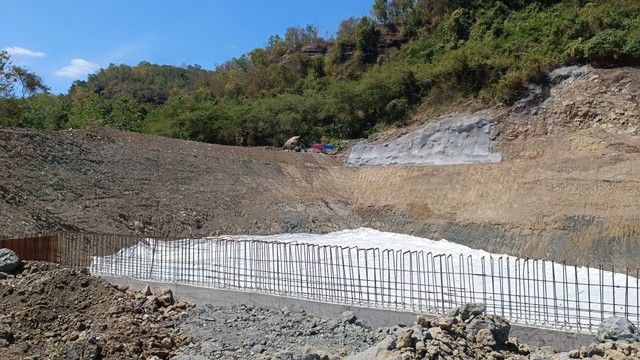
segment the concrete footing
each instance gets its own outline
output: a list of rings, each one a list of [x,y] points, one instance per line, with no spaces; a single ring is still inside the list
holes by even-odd
[[[148,284],[153,292],[160,288],[171,289],[177,299],[194,303],[198,305],[209,304],[220,306],[227,306],[237,304],[245,304],[270,309],[279,310],[285,307],[294,312],[304,309],[307,314],[337,318],[345,311],[353,311],[357,317],[367,325],[373,328],[402,324],[411,325],[415,322],[417,314],[410,311],[400,311],[320,302],[284,296],[280,296],[244,291],[210,288],[172,283],[152,282],[125,277],[102,276],[100,277],[116,285],[124,285],[134,289],[142,290]],[[595,342],[594,336],[590,334],[562,331],[551,329],[525,326],[512,323],[511,336],[518,338],[520,342],[526,343],[532,346],[551,346],[563,351],[578,349],[582,346]],[[435,316],[426,315],[434,319]]]

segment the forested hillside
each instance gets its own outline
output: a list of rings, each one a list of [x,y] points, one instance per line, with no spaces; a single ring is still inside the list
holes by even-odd
[[[197,65],[177,67],[142,62],[135,66],[113,64],[82,81],[76,81],[65,95],[50,95],[38,76],[12,65],[5,52],[0,59],[0,126],[60,129],[100,126],[214,143],[249,146],[280,145],[290,136],[301,135],[308,142],[338,142],[342,139],[366,137],[387,126],[408,123],[414,115],[455,108],[464,104],[494,105],[516,101],[528,84],[545,82],[547,70],[566,64],[591,64],[597,68],[640,64],[640,3],[636,0],[390,0],[374,0],[370,17],[345,19],[333,38],[322,38],[316,26],[291,27],[281,36],[268,37],[267,45],[218,66],[212,72]]]

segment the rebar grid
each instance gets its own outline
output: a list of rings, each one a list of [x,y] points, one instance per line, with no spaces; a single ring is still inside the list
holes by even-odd
[[[568,331],[595,331],[602,320],[613,315],[623,316],[640,325],[640,275],[638,270],[616,273],[614,269],[580,267],[540,260],[520,259],[503,256],[475,258],[471,256],[412,251],[255,240],[216,239],[195,239],[168,241],[132,237],[67,235],[61,235],[61,249],[66,249],[67,266],[87,267],[95,275],[127,276],[150,281],[170,282],[216,288],[238,289],[319,301],[427,313],[440,313],[469,302],[485,303],[489,313],[500,315],[515,323],[556,328]]]

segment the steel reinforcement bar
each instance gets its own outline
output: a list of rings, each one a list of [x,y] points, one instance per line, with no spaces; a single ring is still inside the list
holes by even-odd
[[[486,303],[488,312],[500,315],[516,323],[538,326],[546,326],[569,331],[594,331],[604,318],[615,315],[626,317],[636,324],[640,324],[640,274],[638,270],[626,269],[619,273],[612,267],[581,267],[541,260],[521,259],[503,256],[478,257],[417,251],[250,240],[241,240],[214,238],[171,240],[105,235],[63,234],[59,249],[71,252],[65,265],[87,267],[92,274],[101,275],[126,276],[146,280],[243,290],[296,297],[319,301],[429,313],[440,313],[469,302]]]

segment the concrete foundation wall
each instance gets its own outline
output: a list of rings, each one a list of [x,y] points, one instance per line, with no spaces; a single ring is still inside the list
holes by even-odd
[[[353,311],[358,318],[373,328],[403,324],[410,325],[415,322],[417,314],[409,311],[399,311],[319,302],[289,297],[234,290],[218,289],[171,283],[163,283],[151,282],[125,277],[100,276],[106,280],[117,285],[125,285],[136,290],[140,290],[149,285],[152,291],[162,288],[171,289],[177,299],[194,303],[198,305],[209,304],[220,306],[227,306],[237,304],[245,304],[270,309],[279,310],[287,306],[292,312],[296,312],[303,308],[307,314],[337,318],[345,311]],[[518,338],[522,342],[535,346],[552,346],[561,351],[566,351],[579,348],[584,345],[589,345],[595,341],[594,336],[589,334],[567,332],[512,324],[511,335]]]

